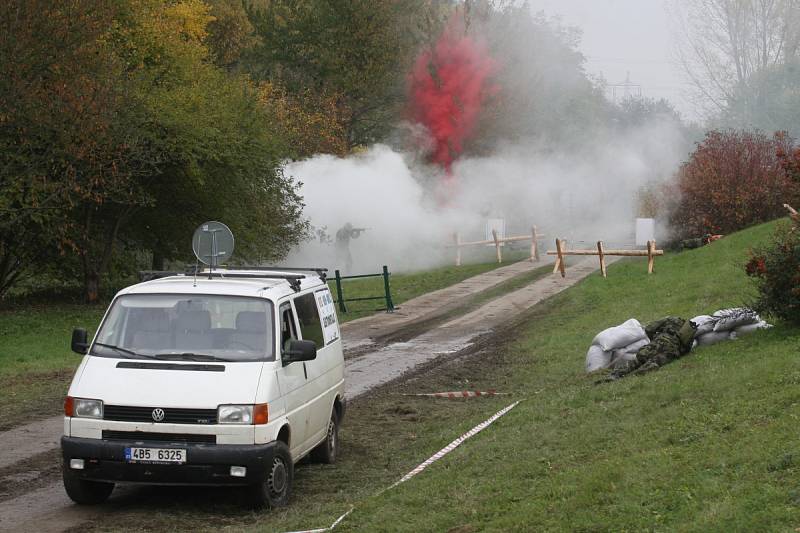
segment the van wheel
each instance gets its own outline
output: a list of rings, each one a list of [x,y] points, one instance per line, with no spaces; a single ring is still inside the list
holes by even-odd
[[[287,505],[290,495],[293,482],[293,464],[289,450],[285,443],[277,441],[271,462],[267,466],[267,476],[264,482],[250,487],[251,505],[256,508],[275,508]]]
[[[311,451],[311,456],[314,461],[326,464],[335,464],[338,453],[339,442],[338,433],[338,417],[334,409],[331,415],[328,425],[326,439]]]
[[[76,504],[88,505],[99,504],[107,500],[114,488],[114,483],[91,481],[81,479],[64,468],[63,475],[63,483],[67,494]]]

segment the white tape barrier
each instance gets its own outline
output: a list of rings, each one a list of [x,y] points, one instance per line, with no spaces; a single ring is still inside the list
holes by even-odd
[[[465,441],[483,430],[519,404],[523,400],[518,400],[496,413],[488,419],[473,428],[456,439],[406,474],[400,479],[385,489],[381,490],[376,496],[385,492],[410,479],[424,470],[434,462],[445,456],[459,446]],[[340,522],[354,510],[352,508],[342,515],[330,526],[326,528],[288,532],[291,533],[320,533],[333,530]]]
[[[405,475],[399,480],[389,487],[390,489],[410,479],[425,469],[431,464],[446,455],[459,446],[466,440],[480,432],[519,404],[521,400],[519,400],[501,410],[488,419],[476,426],[466,433],[456,439]]]
[[[427,393],[403,394],[403,396],[422,397],[431,397],[453,399],[467,398],[502,395],[506,395],[509,393],[500,393],[490,389],[487,391],[461,391],[447,392]]]

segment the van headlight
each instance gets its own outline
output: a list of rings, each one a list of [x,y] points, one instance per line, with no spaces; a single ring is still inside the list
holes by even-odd
[[[217,420],[219,424],[253,424],[253,405],[220,405],[218,408],[218,413]]]
[[[73,412],[72,416],[83,418],[90,418],[103,419],[103,404],[102,400],[78,398],[73,398]]]
[[[218,405],[217,424],[223,424],[261,425],[268,423],[269,417],[268,404],[264,403],[263,404],[247,405]]]

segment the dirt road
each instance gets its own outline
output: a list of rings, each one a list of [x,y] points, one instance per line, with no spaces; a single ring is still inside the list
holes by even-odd
[[[454,317],[448,314],[474,296],[532,268],[530,263],[521,262],[472,278],[448,288],[425,295],[405,303],[400,311],[393,314],[381,314],[344,324],[341,328],[347,354],[345,369],[347,396],[352,400],[375,388],[400,378],[406,373],[441,356],[465,350],[480,336],[485,335],[541,301],[572,285],[596,270],[594,261],[584,261],[570,266],[569,277],[547,276],[524,287],[493,299],[473,310]],[[59,470],[52,465],[63,423],[60,415],[0,433],[0,487],[11,487],[11,492],[0,492],[0,531],[66,531],[122,506],[137,505],[136,492],[144,489],[133,487],[119,487],[108,503],[97,507],[81,507],[72,504],[65,494],[61,485]],[[401,336],[404,331],[409,332],[401,342],[386,341],[394,336]]]

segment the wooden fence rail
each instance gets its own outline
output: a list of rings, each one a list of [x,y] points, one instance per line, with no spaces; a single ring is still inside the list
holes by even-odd
[[[465,242],[461,241],[460,233],[454,233],[454,244],[449,246],[456,248],[456,257],[455,262],[456,266],[461,266],[462,258],[462,248],[472,246],[482,246],[494,244],[495,248],[497,262],[502,264],[502,252],[501,248],[504,243],[523,241],[531,241],[530,252],[530,262],[540,261],[540,258],[537,240],[546,236],[539,233],[535,224],[531,229],[531,235],[514,236],[501,238],[500,239],[496,230],[492,230],[493,239],[476,241]]]
[[[607,278],[607,273],[605,261],[605,256],[648,257],[648,274],[652,274],[654,270],[654,263],[655,257],[664,255],[664,250],[657,250],[655,241],[647,241],[647,250],[605,249],[602,241],[597,241],[597,250],[585,249],[566,250],[566,241],[561,239],[555,239],[556,250],[548,250],[546,255],[553,255],[557,256],[554,266],[553,273],[560,272],[562,277],[565,277],[565,256],[599,256],[601,275]]]

